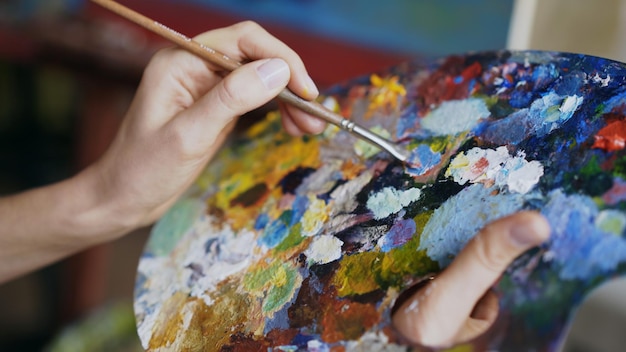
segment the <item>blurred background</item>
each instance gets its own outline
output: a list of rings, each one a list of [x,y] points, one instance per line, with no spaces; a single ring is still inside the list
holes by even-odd
[[[592,54],[626,62],[626,0],[477,0],[470,2],[459,0],[426,1],[421,0],[119,0],[124,4],[189,36],[249,19],[257,21],[302,55],[311,75],[321,88],[413,58],[426,58],[470,51],[510,48],[555,50]],[[51,183],[70,176],[98,158],[108,145],[123,117],[145,65],[154,52],[168,43],[84,0],[0,0],[0,196]],[[87,250],[61,262],[0,286],[0,351],[139,351],[140,347],[136,336],[132,308],[134,278],[138,259],[150,231],[146,227],[115,242]],[[619,351],[626,343],[626,334],[619,333],[626,320],[626,284],[620,280],[597,291],[579,312],[564,350],[572,352],[587,351]]]

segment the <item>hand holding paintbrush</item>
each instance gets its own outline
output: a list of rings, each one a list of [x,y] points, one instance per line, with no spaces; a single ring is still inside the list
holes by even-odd
[[[145,28],[157,34],[200,57],[229,71],[237,69],[241,64],[227,56],[188,37],[162,24],[132,10],[112,0],[92,0],[92,1]],[[286,88],[278,95],[279,99],[323,120],[350,132],[357,137],[366,141],[388,152],[394,157],[403,162],[409,162],[410,153],[394,143],[353,122],[348,120],[326,108],[321,104],[303,99]]]

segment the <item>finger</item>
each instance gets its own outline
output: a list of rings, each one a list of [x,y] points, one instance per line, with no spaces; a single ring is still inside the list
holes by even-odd
[[[133,103],[129,109],[129,115],[141,117],[132,122],[142,131],[152,131],[161,127],[182,111],[194,104],[196,100],[208,92],[211,87],[221,81],[222,77],[216,74],[205,61],[194,55],[179,48],[167,48],[161,50],[154,55],[145,69]]]
[[[256,61],[245,65],[228,75],[195,104],[171,122],[171,129],[176,139],[180,140],[183,157],[200,158],[213,144],[221,134],[224,128],[237,117],[261,106],[276,96],[285,86],[289,80],[290,74],[288,66],[283,59],[266,59]]]
[[[283,129],[289,134],[295,137],[299,137],[303,135],[303,133],[300,129],[294,122],[287,111],[286,107],[283,103],[279,105],[279,110],[281,114],[281,118]]]
[[[497,296],[494,291],[490,290],[485,293],[477,303],[472,312],[470,316],[471,320],[493,321],[495,318],[494,313],[497,313],[498,309],[498,300]]]
[[[513,260],[522,253],[546,240],[550,230],[547,222],[539,213],[529,212],[522,212],[493,222],[482,229],[466,246],[455,259],[452,264],[425,288],[421,290],[403,304],[392,318],[397,329],[413,342],[431,346],[444,346],[452,343],[455,336],[460,334],[476,304],[491,287]]]
[[[465,295],[478,299],[483,296],[487,288],[491,287],[513,260],[527,250],[542,243],[548,238],[550,231],[549,225],[543,216],[535,212],[526,211],[509,216],[496,221],[486,226],[470,241],[453,262],[442,274],[445,280],[449,280],[451,288],[456,289],[462,288]],[[471,284],[467,285],[462,283],[464,277],[472,277]],[[473,306],[468,308],[470,312]]]
[[[486,331],[496,319],[499,309],[498,296],[490,289],[477,303],[469,318],[466,321],[464,325],[454,338],[454,342],[468,341],[472,338],[477,336]]]
[[[283,114],[284,127],[288,124],[297,129],[297,133],[292,133],[289,129],[288,132],[293,135],[296,136],[303,134],[303,133],[316,134],[323,132],[326,127],[326,122],[316,117],[314,117],[304,112],[296,107],[281,103],[281,110]]]
[[[291,80],[288,86],[295,93],[305,99],[310,100],[314,99],[318,96],[319,92],[315,84],[308,74],[304,64],[298,54],[281,41],[269,33],[263,28],[257,24],[251,21],[246,21],[231,26],[207,32],[197,36],[193,39],[207,46],[219,51],[236,60],[240,61],[255,60],[267,58],[282,58],[287,62],[291,70]]]

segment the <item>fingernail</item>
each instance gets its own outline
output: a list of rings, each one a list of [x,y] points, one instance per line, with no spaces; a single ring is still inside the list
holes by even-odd
[[[257,71],[260,78],[263,82],[267,89],[272,90],[286,85],[290,78],[290,74],[289,67],[285,61],[281,59],[270,59],[258,67]]]
[[[527,247],[537,245],[544,241],[544,233],[549,234],[549,228],[543,228],[547,226],[543,222],[536,219],[530,219],[526,218],[514,223],[510,233],[512,241],[517,245],[521,247]]]
[[[319,90],[310,76],[307,76],[306,81],[305,91],[304,92],[308,97],[313,98],[317,97],[319,94]]]

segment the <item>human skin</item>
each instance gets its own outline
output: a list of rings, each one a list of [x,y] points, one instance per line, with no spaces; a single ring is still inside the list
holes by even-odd
[[[147,65],[133,101],[110,147],[99,160],[74,176],[55,184],[0,198],[0,282],[6,281],[94,245],[113,240],[137,228],[151,224],[163,214],[193,181],[222,144],[238,117],[267,103],[287,86],[298,95],[309,100],[316,98],[318,91],[299,56],[291,49],[253,22],[243,22],[232,26],[207,32],[194,39],[246,64],[226,76],[219,68],[181,49],[170,48],[159,51]],[[325,123],[294,108],[281,105],[285,130],[296,136],[306,133],[319,133],[324,129]]]
[[[433,279],[428,281],[421,289],[401,304],[392,318],[394,327],[413,344],[431,347],[448,347],[475,337],[486,330],[496,319],[498,312],[498,301],[491,289],[512,261],[523,253],[547,240],[550,234],[550,228],[546,219],[537,212],[523,211],[495,221],[487,225],[469,241],[451,264]]]
[[[97,244],[114,240],[135,229],[149,225],[161,216],[191,184],[218,150],[240,116],[267,103],[286,87],[305,99],[316,99],[318,91],[299,56],[291,49],[253,22],[242,23],[204,33],[193,39],[245,64],[227,75],[219,68],[181,49],[170,48],[159,51],[147,66],[133,101],[111,145],[100,159],[74,176],[58,183],[0,198],[0,284]],[[515,257],[546,239],[550,232],[545,219],[536,213],[522,212],[488,225],[466,246],[453,263],[424,288],[408,299],[393,317],[394,326],[412,343],[433,346],[450,345],[463,340],[495,319],[493,299],[485,294]],[[325,123],[292,107],[280,104],[284,130],[295,136],[324,131]],[[409,309],[414,300],[419,300],[420,310]],[[457,292],[464,292],[464,297],[455,297]]]

